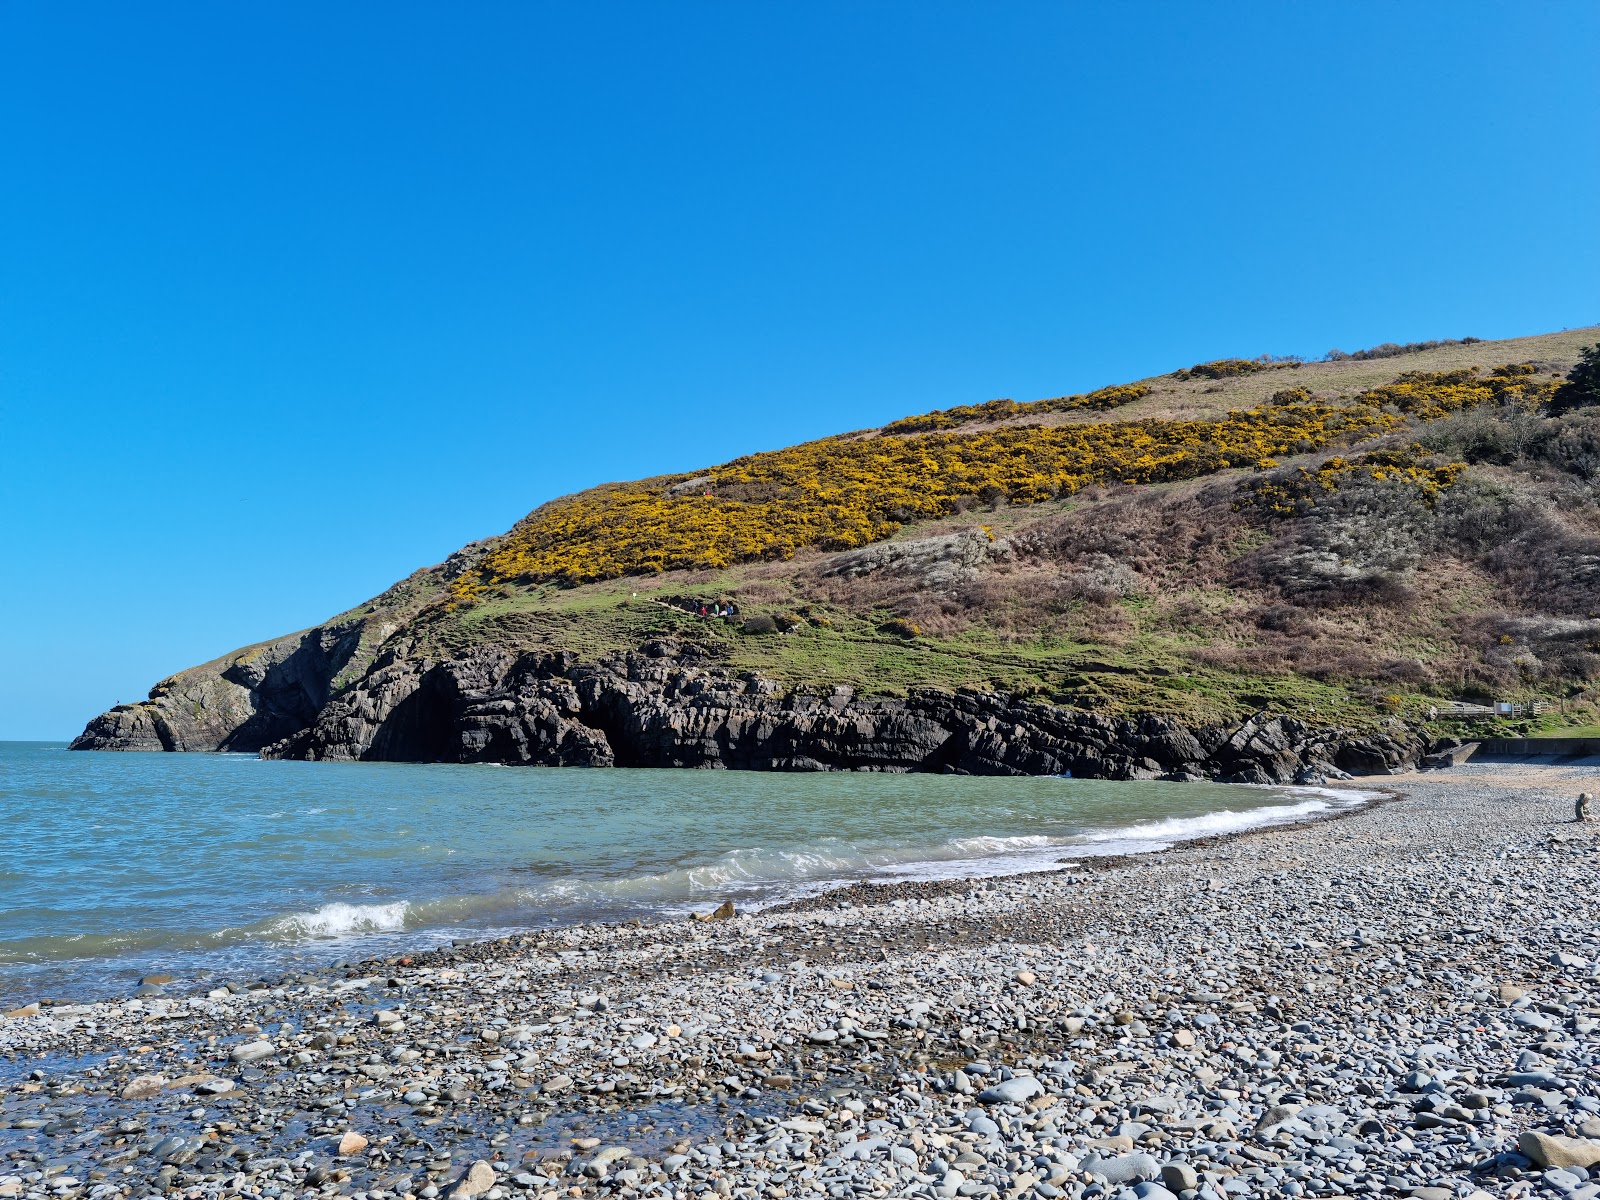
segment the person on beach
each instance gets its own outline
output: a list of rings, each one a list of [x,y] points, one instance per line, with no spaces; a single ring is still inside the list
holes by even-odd
[[[1574,821],[1579,822],[1586,822],[1590,816],[1592,797],[1589,792],[1581,792],[1576,796]]]

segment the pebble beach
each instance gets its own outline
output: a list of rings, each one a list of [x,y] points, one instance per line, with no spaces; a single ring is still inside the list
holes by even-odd
[[[1475,764],[1384,780],[1384,799],[1335,818],[1000,879],[850,886],[801,903],[725,919],[580,926],[191,991],[182,980],[148,980],[135,994],[90,1004],[24,1006],[0,1018],[0,1198],[149,1196],[557,1198],[562,1197],[960,1197],[1224,1200],[1245,1196],[1600,1196],[1600,928],[1596,928],[1600,824],[1573,821],[1575,794],[1600,791],[1600,768]]]

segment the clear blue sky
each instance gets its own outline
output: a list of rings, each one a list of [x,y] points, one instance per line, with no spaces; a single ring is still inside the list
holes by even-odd
[[[111,702],[138,698],[163,674],[327,617],[474,538],[501,531],[542,500],[601,481],[673,471],[954,403],[1063,394],[1230,354],[1301,353],[1442,336],[1509,336],[1600,322],[1600,4],[1175,4],[887,3],[63,4],[16,0],[0,8],[0,597],[0,737],[68,737]]]

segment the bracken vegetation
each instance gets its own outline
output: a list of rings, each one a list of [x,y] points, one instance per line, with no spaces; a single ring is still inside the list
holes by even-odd
[[[1140,705],[1170,706],[1214,672],[1226,678],[1236,704],[1305,687],[1301,702],[1328,706],[1334,693],[1387,712],[1396,697],[1584,696],[1600,677],[1600,410],[1555,417],[1521,405],[1485,404],[1382,438],[1370,450],[1247,475],[1158,489],[1091,489],[1082,503],[992,537],[967,529],[826,559],[800,586],[802,593],[854,612],[891,612],[950,645],[980,634],[1024,646],[1094,646],[1093,653],[1066,651],[1058,688],[1076,704],[1101,705],[1136,695]]]

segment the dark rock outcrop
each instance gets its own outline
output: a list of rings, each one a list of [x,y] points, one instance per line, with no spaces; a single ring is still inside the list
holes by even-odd
[[[1107,717],[988,692],[917,690],[903,699],[861,698],[847,688],[786,690],[755,674],[705,668],[638,653],[586,664],[569,654],[522,654],[487,647],[457,658],[413,658],[390,652],[302,728],[263,749],[266,757],[309,759],[474,762],[559,766],[689,767],[792,771],[813,770],[931,771],[993,775],[1070,775],[1110,779],[1207,778],[1266,784],[1386,772],[1414,766],[1428,749],[1424,739],[1400,721],[1363,733],[1316,728],[1292,718],[1258,715],[1235,726],[1191,729],[1163,716]]]
[[[70,747],[78,750],[225,751],[253,752],[311,725],[328,702],[335,676],[349,663],[361,640],[359,623],[321,627],[255,646],[165,679],[151,690],[148,700],[116,707],[92,720]]]

